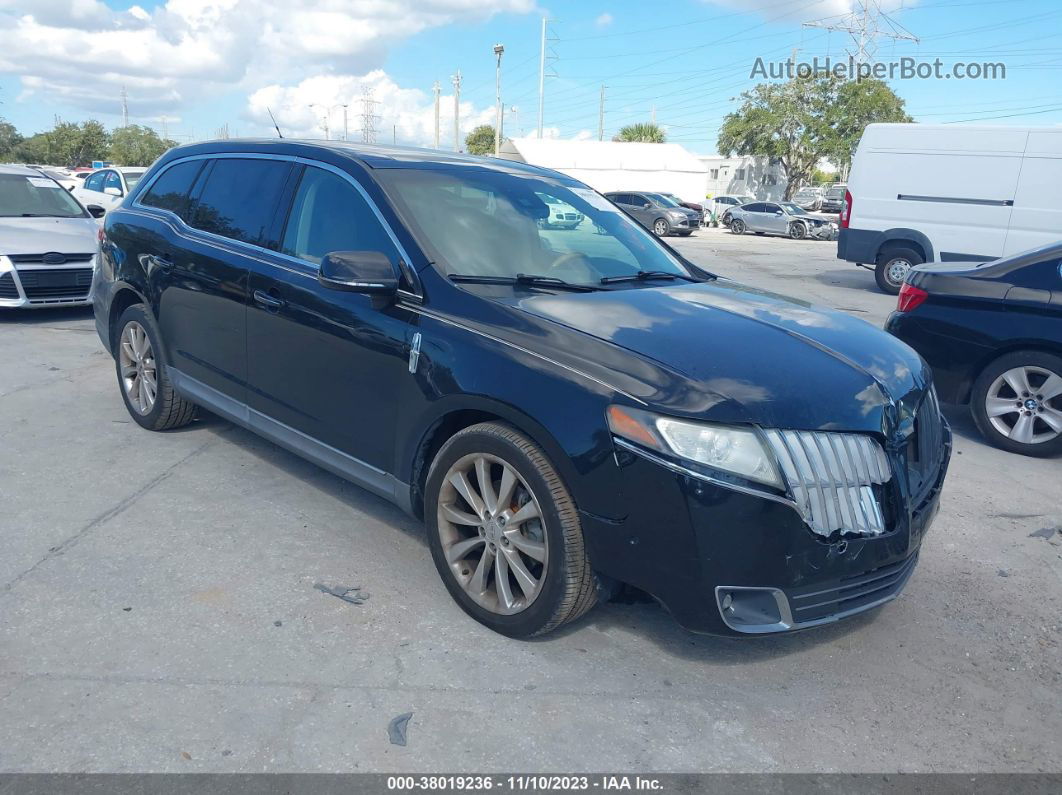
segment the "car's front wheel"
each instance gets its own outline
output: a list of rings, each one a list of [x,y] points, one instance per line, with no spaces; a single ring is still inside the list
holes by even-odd
[[[971,398],[971,412],[980,431],[991,444],[1007,451],[1036,457],[1049,456],[1062,452],[1062,357],[1037,351],[1018,351],[1001,357],[986,367],[974,382]]]
[[[807,227],[801,222],[797,221],[790,224],[789,233],[790,238],[797,240],[801,240],[807,237]]]
[[[670,233],[671,227],[668,221],[662,217],[654,221],[653,228],[654,233],[659,237],[665,237]]]
[[[540,448],[513,427],[499,423],[482,423],[460,431],[444,444],[431,465],[425,488],[425,517],[431,554],[449,593],[468,614],[491,629],[511,637],[523,638],[544,634],[584,614],[597,602],[597,584],[586,553],[577,509],[559,474]]]
[[[196,406],[185,400],[175,392],[162,361],[159,334],[153,319],[144,303],[128,306],[116,323],[115,346],[116,373],[124,402],[131,417],[144,428],[159,431],[172,429],[188,424],[195,418]]]

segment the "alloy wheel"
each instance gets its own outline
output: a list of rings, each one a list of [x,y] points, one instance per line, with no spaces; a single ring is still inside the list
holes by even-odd
[[[130,405],[141,415],[148,415],[155,405],[157,390],[157,364],[150,341],[144,328],[135,321],[130,321],[124,328],[121,336],[119,350],[119,363],[123,388]]]
[[[666,221],[662,220],[657,220],[654,225],[654,231],[657,236],[664,236],[669,232],[669,227]]]
[[[1062,376],[1042,367],[1027,365],[1013,368],[1001,374],[989,387],[985,401],[985,413],[993,428],[1008,439],[1023,444],[1039,444],[1056,440],[1062,433]]]
[[[476,453],[459,458],[447,472],[438,499],[438,526],[443,554],[456,581],[475,603],[496,614],[511,615],[525,610],[541,594],[549,562],[548,540],[545,532],[543,512],[538,500],[523,478],[510,464],[493,455]]]

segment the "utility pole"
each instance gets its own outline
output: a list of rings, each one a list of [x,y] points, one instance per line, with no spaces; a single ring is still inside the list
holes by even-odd
[[[127,92],[124,84],[121,89],[122,112],[123,120],[123,127],[129,127],[129,120],[128,103]]]
[[[602,84],[600,88],[599,109],[598,140],[603,142],[604,126],[604,116],[605,94],[606,85]]]
[[[656,114],[655,103],[651,105],[651,123],[655,125],[656,121]]]
[[[460,94],[461,82],[462,78],[459,68],[457,72],[452,79],[454,90],[454,125],[453,129],[454,137],[454,152],[460,152],[459,114]]]
[[[544,94],[545,80],[547,76],[556,76],[546,74],[547,62],[557,57],[554,55],[547,55],[547,41],[556,40],[556,38],[548,35],[549,18],[543,17],[541,22],[539,85],[538,90],[539,94],[537,136],[540,140],[543,136],[544,114]]]
[[[494,155],[496,158],[500,153],[502,118],[503,114],[501,100],[501,64],[504,47],[502,44],[495,44],[493,50],[496,56],[496,119],[495,132]]]
[[[810,22],[803,23],[803,27],[813,27],[833,31],[849,32],[856,51],[849,50],[857,65],[872,63],[877,47],[876,42],[878,38],[919,42],[919,38],[907,30],[880,8],[880,0],[854,0],[853,9],[850,13],[837,17],[830,17]]]
[[[342,104],[343,112],[343,138],[344,142],[348,141],[348,104]]]
[[[435,81],[433,86],[434,104],[434,129],[433,146],[435,150],[439,149],[440,141],[440,93],[441,89],[439,81]]]

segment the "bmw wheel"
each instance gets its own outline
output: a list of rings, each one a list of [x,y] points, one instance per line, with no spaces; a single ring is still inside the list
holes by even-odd
[[[503,635],[520,638],[544,634],[586,613],[597,601],[597,584],[585,550],[578,510],[558,473],[539,447],[512,427],[498,423],[482,423],[463,430],[446,442],[432,463],[425,488],[425,515],[432,558],[450,594],[471,617]]]
[[[987,367],[976,380],[972,389],[971,408],[974,419],[980,431],[991,444],[1007,451],[1041,458],[1062,452],[1062,357],[1036,351],[1019,351],[1001,357]]]

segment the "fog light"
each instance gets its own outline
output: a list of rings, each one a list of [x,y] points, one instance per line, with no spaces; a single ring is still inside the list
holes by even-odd
[[[792,628],[792,618],[787,599],[782,591],[774,588],[731,586],[718,586],[716,590],[717,604],[724,622],[732,629],[745,633],[761,633],[783,631]]]

